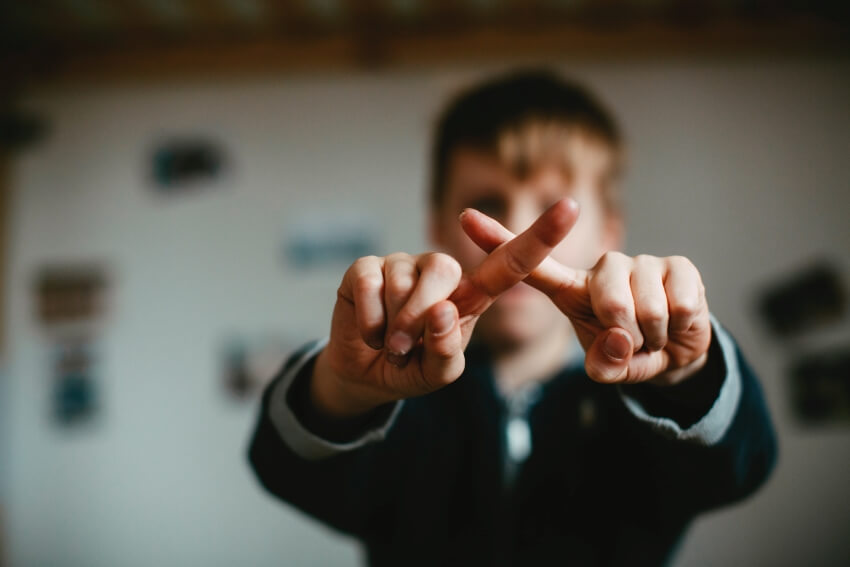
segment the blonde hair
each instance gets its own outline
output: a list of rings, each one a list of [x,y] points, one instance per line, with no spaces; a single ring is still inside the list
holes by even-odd
[[[590,145],[607,154],[608,162],[600,188],[602,201],[608,213],[620,213],[619,186],[618,182],[622,172],[623,152],[620,147],[613,147],[608,142],[581,125],[572,125],[556,120],[548,120],[528,119],[501,132],[496,142],[495,153],[501,163],[518,179],[525,179],[545,165],[554,165],[564,170],[567,175],[573,170],[578,159],[577,153],[581,144]]]
[[[622,171],[623,155],[621,135],[613,117],[596,97],[579,84],[564,79],[549,71],[527,70],[503,75],[476,85],[460,94],[447,105],[437,121],[432,149],[430,204],[437,210],[444,202],[448,170],[455,151],[460,148],[472,148],[494,154],[520,178],[527,176],[544,163],[558,163],[567,168],[573,167],[575,140],[590,140],[610,152],[609,166],[602,183],[602,197],[609,212],[619,212],[618,179]]]

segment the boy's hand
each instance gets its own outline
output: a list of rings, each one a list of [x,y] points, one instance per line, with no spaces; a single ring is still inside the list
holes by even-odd
[[[590,378],[602,382],[634,383],[648,381],[661,385],[675,384],[694,374],[705,365],[711,337],[711,328],[705,292],[699,272],[688,259],[678,256],[662,258],[645,255],[630,257],[618,252],[607,252],[591,270],[573,269],[547,257],[525,281],[548,295],[557,306],[571,321],[586,353],[585,368]],[[489,253],[496,253],[501,247],[510,245],[513,234],[495,220],[471,208],[461,218],[463,228],[476,244]]]
[[[462,275],[460,265],[447,254],[431,253],[415,256],[399,253],[380,258],[372,256],[358,259],[347,271],[340,287],[333,315],[329,343],[317,359],[311,383],[311,396],[318,409],[333,417],[347,417],[360,414],[387,402],[429,393],[451,383],[460,376],[464,368],[463,353],[479,316],[504,292],[527,277],[571,229],[578,215],[578,206],[573,200],[562,200],[551,207],[527,230],[491,253],[472,273]]]

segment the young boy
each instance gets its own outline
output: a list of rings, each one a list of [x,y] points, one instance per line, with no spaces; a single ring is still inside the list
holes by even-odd
[[[626,256],[617,252],[624,234],[616,187],[622,148],[616,124],[594,97],[578,86],[544,72],[525,72],[496,78],[462,94],[447,107],[438,124],[434,143],[430,238],[442,252],[359,258],[346,272],[339,288],[328,340],[312,344],[290,360],[266,391],[250,451],[251,464],[266,489],[312,516],[364,541],[371,565],[637,565],[665,563],[696,513],[748,496],[765,480],[776,458],[775,437],[757,381],[726,332],[711,318],[699,272],[685,257]]]

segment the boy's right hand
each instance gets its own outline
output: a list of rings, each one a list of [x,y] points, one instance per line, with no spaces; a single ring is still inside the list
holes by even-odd
[[[464,274],[456,260],[442,253],[428,253],[415,256],[399,253],[383,257],[370,256],[358,259],[347,271],[340,286],[333,316],[329,342],[316,361],[310,388],[311,398],[321,412],[331,417],[341,418],[359,415],[385,403],[432,392],[455,381],[464,370],[464,351],[479,316],[504,292],[527,277],[569,232],[578,216],[578,205],[571,199],[564,199],[552,206],[527,230],[491,252],[473,272]]]

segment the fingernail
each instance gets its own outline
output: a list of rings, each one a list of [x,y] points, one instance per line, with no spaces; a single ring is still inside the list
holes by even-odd
[[[448,308],[444,308],[436,316],[432,329],[432,333],[437,336],[442,336],[449,332],[453,327],[454,319],[452,310]]]
[[[628,339],[620,333],[612,332],[607,336],[603,345],[603,351],[611,359],[619,361],[625,359],[629,353],[630,347]]]
[[[387,348],[390,353],[404,356],[410,351],[413,346],[413,339],[406,333],[402,331],[396,331],[391,336],[387,343]]]
[[[462,221],[465,216],[467,215],[468,211],[468,209],[463,209],[459,215],[458,218],[458,220]]]

